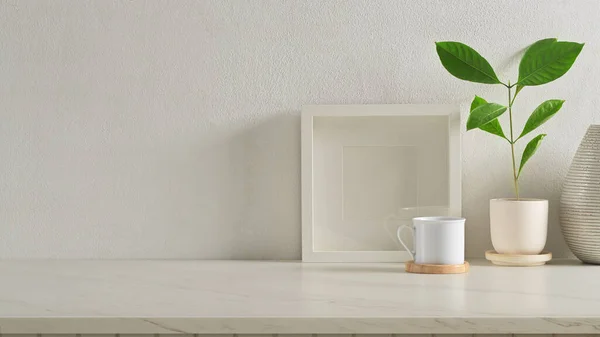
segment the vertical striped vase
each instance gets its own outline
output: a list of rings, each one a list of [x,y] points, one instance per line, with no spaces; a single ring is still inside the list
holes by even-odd
[[[560,219],[562,232],[568,246],[575,256],[585,263],[600,264],[600,125],[590,125],[576,153],[563,186],[560,205]]]

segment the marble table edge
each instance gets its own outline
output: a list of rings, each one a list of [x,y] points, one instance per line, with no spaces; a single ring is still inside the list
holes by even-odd
[[[146,334],[290,334],[338,333],[395,334],[504,334],[508,333],[537,334],[557,333],[566,334],[600,334],[600,317],[462,317],[379,317],[375,318],[361,317],[273,317],[269,318],[235,317],[88,317],[0,317],[0,334],[123,334],[127,333]]]

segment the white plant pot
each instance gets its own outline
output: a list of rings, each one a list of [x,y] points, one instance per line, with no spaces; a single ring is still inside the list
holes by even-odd
[[[547,236],[548,210],[548,200],[538,199],[490,199],[490,222],[491,238],[494,249],[501,254],[516,254],[533,255],[541,253],[545,247]]]

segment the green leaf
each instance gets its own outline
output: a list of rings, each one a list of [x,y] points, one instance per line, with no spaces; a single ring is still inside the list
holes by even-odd
[[[522,59],[534,57],[534,54],[538,53],[542,51],[546,48],[552,45],[557,42],[557,38],[547,38],[545,39],[539,40],[529,46],[526,51],[522,58]]]
[[[514,101],[514,97],[516,97],[520,91],[525,87],[521,85],[517,85],[516,87],[515,96],[514,94],[513,99]]]
[[[519,66],[519,79],[517,84],[521,86],[532,86],[541,85],[556,80],[565,74],[572,66],[584,45],[579,43],[562,41],[560,42],[555,39],[544,39],[537,42],[530,46],[523,56]]]
[[[466,45],[458,42],[448,42],[436,42],[436,50],[442,64],[446,70],[456,77],[463,80],[474,82],[490,84],[497,84],[501,83],[497,77],[493,69],[487,60],[480,55],[477,51]]]
[[[482,130],[506,139],[506,137],[499,122],[497,118],[490,122],[479,127]],[[479,96],[475,96],[474,100],[472,101],[470,111],[472,112],[478,107],[489,102]]]
[[[484,104],[488,103],[485,99],[476,95],[473,100],[470,107],[470,112],[471,112],[478,107]]]
[[[519,177],[523,168],[525,164],[533,155],[536,151],[540,145],[542,140],[546,135],[547,134],[540,134],[534,138],[529,142],[524,150],[521,160],[519,171],[517,177]]]
[[[472,110],[468,118],[467,123],[467,131],[473,129],[478,128],[491,122],[498,117],[504,113],[507,109],[507,107],[494,103],[485,103]]]
[[[533,112],[528,119],[521,134],[518,138],[521,138],[527,134],[543,124],[555,114],[560,110],[565,100],[552,99],[554,100],[548,100],[539,105]]]

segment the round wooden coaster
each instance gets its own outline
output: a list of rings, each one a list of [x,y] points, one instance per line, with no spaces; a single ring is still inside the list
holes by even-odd
[[[413,261],[409,261],[405,263],[405,271],[410,273],[431,274],[457,274],[464,273],[468,272],[469,268],[469,263],[465,260],[464,264],[458,265],[445,265],[423,264],[417,264]]]
[[[487,250],[485,254],[486,259],[490,261],[494,264],[504,266],[535,266],[544,265],[548,261],[552,260],[552,253],[544,251],[539,254],[535,255],[504,254],[500,254],[492,250]]]

